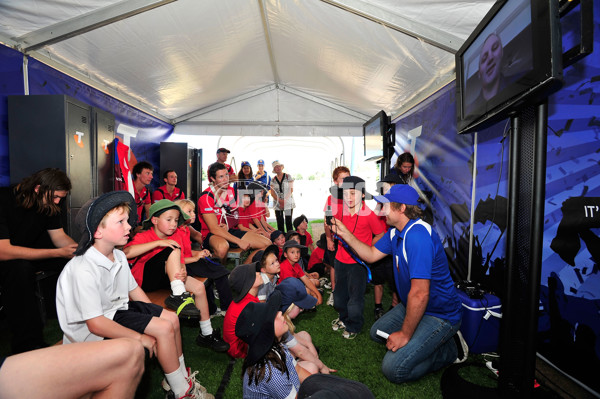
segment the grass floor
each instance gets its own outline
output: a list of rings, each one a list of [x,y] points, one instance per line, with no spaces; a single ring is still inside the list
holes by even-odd
[[[369,330],[374,321],[373,304],[373,287],[369,285],[366,292],[364,316],[365,324],[361,333],[353,340],[346,340],[341,337],[341,332],[334,332],[331,328],[331,321],[337,317],[336,311],[331,307],[324,304],[318,307],[317,312],[300,315],[295,321],[297,331],[307,330],[311,335],[315,344],[320,350],[320,357],[327,366],[338,370],[337,375],[362,382],[368,386],[377,398],[441,398],[440,380],[444,370],[429,374],[417,381],[398,385],[389,382],[382,374],[380,368],[381,362],[386,350],[384,346],[376,343],[369,338]],[[197,346],[195,341],[199,328],[197,322],[182,322],[182,334],[186,363],[194,370],[199,370],[198,376],[201,383],[218,398],[242,398],[241,360],[233,360],[226,354],[216,353],[208,349]],[[164,398],[165,394],[160,385],[163,374],[156,359],[147,359],[145,372],[135,398]],[[480,367],[466,367],[461,370],[461,377],[479,385],[491,387],[496,386],[496,377],[487,369]],[[44,333],[46,342],[55,343],[63,337],[56,319],[48,319]],[[0,356],[6,356],[10,353],[8,332],[4,320],[0,320]],[[469,362],[481,366],[484,362],[484,357],[477,355],[470,357]],[[386,286],[383,304],[386,310],[390,305],[391,295]],[[212,319],[213,328],[222,328],[223,317]],[[233,262],[229,263],[228,267],[233,268]],[[321,219],[312,223],[322,223]],[[324,300],[329,296],[326,292]]]
[[[362,382],[368,386],[377,398],[441,398],[440,381],[443,370],[430,374],[415,382],[396,385],[387,381],[381,372],[380,365],[385,352],[385,347],[370,340],[368,330],[374,321],[373,306],[373,288],[369,286],[366,293],[365,312],[365,325],[361,333],[353,340],[346,340],[341,337],[341,333],[332,331],[329,324],[338,316],[333,308],[324,304],[318,307],[317,312],[299,315],[295,322],[298,331],[308,331],[319,348],[322,361],[330,367],[338,370],[337,375]],[[198,333],[198,323],[182,322],[182,333],[186,363],[194,370],[199,370],[199,381],[218,398],[242,398],[241,373],[242,360],[233,361],[227,354],[216,353],[208,349],[197,346],[194,341]],[[165,394],[160,385],[163,375],[158,362],[154,359],[147,359],[146,370],[135,398],[164,398]],[[469,372],[469,368],[463,369],[466,374],[466,378],[480,385],[495,386],[496,380],[490,371],[478,366]],[[47,342],[56,342],[63,338],[56,319],[49,319],[45,329],[45,338]],[[7,355],[9,351],[7,330],[3,327],[0,331],[0,354]],[[219,317],[212,320],[213,327],[222,328],[223,317]],[[384,309],[390,306],[390,295],[387,291],[384,297]],[[474,356],[468,361],[483,363],[482,356]]]

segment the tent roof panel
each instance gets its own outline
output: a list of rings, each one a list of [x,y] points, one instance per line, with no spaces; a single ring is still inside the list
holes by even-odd
[[[290,88],[362,115],[371,115],[382,109],[394,115],[447,84],[454,76],[454,55],[443,46],[432,44],[428,33],[438,37],[445,32],[458,40],[466,38],[493,4],[494,0],[462,1],[440,0],[227,0],[178,0],[115,22],[109,23],[53,44],[46,45],[30,55],[41,55],[116,93],[122,93],[169,119],[176,119],[270,85]],[[37,34],[56,23],[81,20],[88,15],[100,17],[107,10],[125,6],[125,2],[110,0],[2,0],[0,4],[0,37],[11,46],[13,37],[22,47],[28,47],[23,37]],[[152,6],[157,0],[135,0],[137,4]]]

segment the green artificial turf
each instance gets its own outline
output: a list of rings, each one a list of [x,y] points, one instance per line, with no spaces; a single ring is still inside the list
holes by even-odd
[[[334,332],[331,328],[331,321],[337,317],[336,310],[325,304],[319,306],[317,312],[302,314],[294,321],[297,331],[309,331],[315,344],[319,348],[321,360],[329,367],[338,370],[337,375],[362,382],[368,386],[377,398],[441,398],[440,381],[444,369],[430,374],[417,381],[398,385],[389,382],[382,374],[380,368],[381,362],[386,350],[384,346],[371,340],[369,336],[369,330],[374,321],[373,304],[373,288],[368,284],[364,310],[365,324],[360,334],[353,340],[342,339],[341,332]],[[186,364],[194,370],[199,370],[198,379],[208,390],[218,398],[242,399],[241,360],[232,360],[227,354],[219,353],[197,346],[195,342],[199,327],[197,322],[183,321],[181,328]],[[156,359],[146,359],[146,369],[135,398],[164,398],[165,394],[160,384],[164,376]],[[467,380],[483,386],[495,386],[497,380],[490,371],[482,367],[462,368],[460,375]],[[44,333],[47,343],[57,342],[63,337],[56,319],[48,319]],[[8,333],[4,324],[0,330],[0,355],[7,356],[10,350]],[[383,304],[385,310],[390,307],[391,295],[386,286]],[[222,328],[223,316],[212,319],[213,328]],[[483,356],[470,356],[469,361],[481,365],[484,361]],[[223,378],[228,369],[232,369],[229,380]],[[327,291],[323,296],[325,303],[329,295]],[[227,266],[233,269],[233,261]],[[6,322],[0,319],[0,323]]]

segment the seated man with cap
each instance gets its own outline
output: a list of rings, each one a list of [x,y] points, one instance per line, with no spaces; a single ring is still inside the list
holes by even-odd
[[[383,360],[382,371],[391,382],[400,383],[414,380],[448,365],[466,360],[468,349],[459,331],[462,315],[462,306],[451,277],[444,248],[438,235],[431,226],[420,219],[421,211],[418,205],[419,194],[409,185],[400,184],[392,186],[387,194],[375,197],[376,201],[384,204],[384,209],[387,213],[387,224],[392,227],[373,247],[360,241],[345,225],[339,224],[331,228],[366,262],[374,262],[389,254],[393,255],[395,282],[401,302],[375,322],[371,328],[371,339],[384,344],[388,350]]]
[[[274,290],[281,292],[281,305],[280,309],[288,323],[289,331],[282,337],[282,341],[296,358],[301,366],[308,371],[313,371],[316,369],[320,373],[328,374],[337,371],[329,368],[319,359],[319,355],[313,343],[312,338],[308,332],[304,331],[296,332],[294,324],[292,322],[302,311],[316,307],[316,298],[308,295],[303,283],[298,278],[288,278],[280,283]]]
[[[317,303],[319,306],[322,302],[322,297],[320,292],[314,282],[306,274],[302,269],[299,263],[301,255],[301,249],[307,247],[300,245],[296,240],[290,240],[285,242],[283,249],[285,260],[280,265],[280,279],[278,285],[287,278],[294,277],[300,279],[305,286],[308,293],[317,299]]]

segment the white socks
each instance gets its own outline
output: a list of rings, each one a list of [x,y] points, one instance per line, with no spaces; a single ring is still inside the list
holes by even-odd
[[[178,296],[178,295],[182,295],[185,291],[185,286],[183,282],[183,281],[176,279],[172,281],[171,280],[170,284],[173,295]]]
[[[202,321],[199,322],[202,335],[207,336],[212,334],[213,332],[212,326],[209,318],[208,320]]]
[[[187,372],[181,372],[183,371],[179,368],[171,373],[165,375],[167,381],[175,395],[178,398],[183,396],[186,394],[189,387],[189,384],[185,377],[187,376]]]

